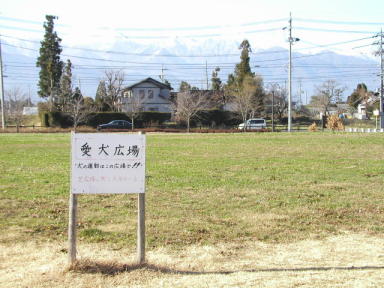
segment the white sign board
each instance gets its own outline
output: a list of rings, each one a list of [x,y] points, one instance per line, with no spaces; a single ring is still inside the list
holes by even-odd
[[[72,133],[71,146],[71,193],[78,194],[96,194],[103,193],[107,194],[126,193],[145,193],[145,152],[146,140],[145,135],[135,134],[85,133]]]

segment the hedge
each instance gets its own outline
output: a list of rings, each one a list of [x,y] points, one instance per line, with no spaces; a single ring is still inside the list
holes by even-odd
[[[49,127],[56,127],[67,128],[73,126],[73,122],[69,114],[64,112],[46,112],[44,111],[39,114],[42,126]],[[104,124],[109,122],[113,120],[124,120],[131,121],[131,120],[126,113],[116,112],[99,112],[97,113],[90,113],[85,122],[79,124],[94,127],[96,127],[100,124]],[[152,124],[161,124],[171,118],[171,113],[151,112],[142,112],[135,120],[135,128],[149,127],[154,125]]]
[[[41,112],[43,113],[39,113],[40,121],[41,121],[41,125],[47,127],[58,127],[65,128],[72,127],[73,125],[73,121],[69,115],[65,113],[61,112]]]
[[[213,110],[208,110],[200,111],[197,116],[192,119],[192,126],[196,126],[197,123],[201,123],[202,126],[216,127],[221,126],[232,127],[237,125],[241,122],[240,118],[238,114],[230,111],[226,111],[217,109],[211,109]]]
[[[143,112],[138,115],[138,117],[134,119],[134,123],[136,128],[149,127],[154,125],[152,124],[161,124],[166,121],[171,119],[171,113],[155,112]],[[124,120],[131,121],[130,117],[126,113],[116,112],[99,112],[97,113],[91,113],[86,124],[86,125],[96,127],[97,125],[107,123],[113,120]]]
[[[91,113],[88,118],[86,123],[85,123],[87,126],[96,127],[101,124],[104,124],[109,122],[113,120],[125,120],[130,121],[130,118],[126,115],[128,114],[117,112],[98,112],[96,113]]]

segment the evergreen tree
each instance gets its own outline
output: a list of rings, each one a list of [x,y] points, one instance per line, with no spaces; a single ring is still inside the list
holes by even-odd
[[[252,52],[251,47],[248,41],[246,39],[240,44],[239,49],[241,49],[241,54],[240,59],[241,59],[240,63],[236,65],[235,71],[235,75],[234,76],[239,85],[241,85],[242,84],[245,77],[246,76],[254,76],[254,73],[252,73],[250,65],[250,60],[249,53]]]
[[[108,111],[110,110],[108,105],[107,102],[108,102],[106,98],[107,98],[107,94],[106,85],[104,80],[101,80],[99,83],[96,93],[95,99],[95,103],[98,108],[99,111]]]
[[[40,67],[39,80],[38,84],[39,88],[38,93],[40,97],[45,98],[49,98],[49,103],[52,110],[53,104],[56,99],[53,99],[57,96],[60,86],[60,80],[62,73],[63,63],[60,59],[60,55],[62,51],[60,44],[61,40],[57,35],[57,34],[54,30],[54,19],[57,19],[57,17],[50,15],[46,15],[46,21],[44,25],[45,32],[44,39],[41,43],[40,53],[35,66]]]
[[[351,107],[357,108],[357,106],[365,100],[366,100],[368,94],[368,90],[366,84],[362,83],[359,83],[356,88],[350,96],[348,97],[347,102]]]
[[[81,101],[83,100],[83,96],[81,91],[79,87],[76,87],[72,95],[72,101]]]
[[[192,88],[190,84],[185,81],[181,81],[179,89],[179,92],[186,92],[191,90]]]
[[[66,65],[65,65],[63,73],[61,77],[60,86],[60,93],[59,102],[62,109],[60,110],[66,110],[68,104],[71,100],[73,91],[72,90],[72,67],[73,67],[71,62],[68,58]]]
[[[227,88],[232,87],[235,85],[235,78],[233,74],[231,72],[228,76],[227,84],[226,86]]]
[[[256,75],[251,71],[249,54],[251,51],[251,47],[248,41],[245,38],[238,48],[241,49],[240,62],[236,65],[234,73],[228,75],[227,85],[224,87],[227,95],[226,97],[233,103],[236,110],[242,117],[243,122],[250,117],[260,117],[264,109],[264,101],[265,95],[263,87],[263,82],[261,77]]]
[[[221,90],[222,87],[221,86],[222,82],[220,78],[218,77],[218,73],[220,70],[219,66],[218,68],[217,66],[214,71],[212,73],[211,84],[212,82],[212,90],[217,91]]]

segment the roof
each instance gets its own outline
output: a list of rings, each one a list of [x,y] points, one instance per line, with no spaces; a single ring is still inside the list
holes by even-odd
[[[124,88],[129,90],[145,82],[149,82],[161,88],[163,88],[167,89],[172,90],[172,88],[171,86],[158,81],[150,77],[147,78],[132,85]]]

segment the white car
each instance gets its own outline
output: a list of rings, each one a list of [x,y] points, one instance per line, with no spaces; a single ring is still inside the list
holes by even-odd
[[[239,124],[238,129],[244,129],[248,130],[259,129],[266,129],[267,127],[265,119],[261,118],[252,118],[254,119],[250,119],[245,122],[246,124],[245,129],[244,127],[244,123]]]

